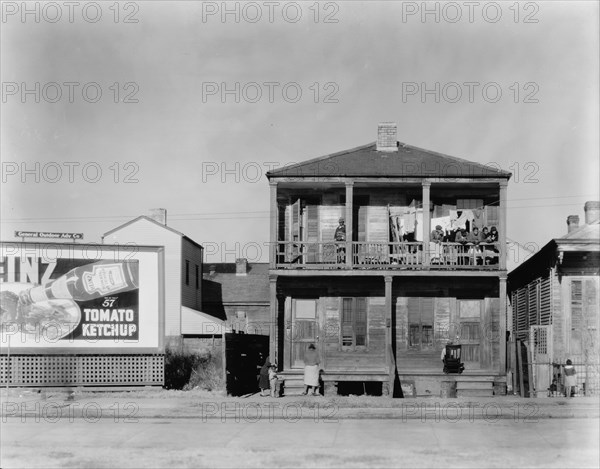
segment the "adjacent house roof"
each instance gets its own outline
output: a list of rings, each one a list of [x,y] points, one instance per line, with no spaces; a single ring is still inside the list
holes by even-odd
[[[400,177],[443,177],[454,178],[458,177],[481,178],[511,178],[511,173],[485,165],[427,150],[398,142],[398,151],[377,151],[375,143],[323,156],[300,163],[287,166],[267,172],[267,178],[292,177]]]
[[[204,302],[212,303],[222,301],[222,304],[230,304],[269,303],[269,263],[248,263],[247,273],[243,275],[236,274],[236,263],[219,263],[217,264],[205,264],[203,278],[205,282],[214,282],[220,285],[220,293],[217,289],[207,288],[203,289]],[[214,274],[209,273],[214,266]]]
[[[144,215],[141,215],[104,233],[103,238],[104,238],[115,232],[120,230],[132,224],[136,223],[140,221],[144,221],[152,223],[177,235],[185,239],[194,245],[202,249],[204,248],[199,244],[193,240],[182,233],[149,217]]]
[[[558,239],[563,240],[572,240],[581,239],[596,240],[596,241],[600,240],[600,221],[596,221],[590,224],[586,224],[576,229],[564,236]]]
[[[569,255],[568,264],[571,271],[577,270],[581,273],[598,274],[600,255],[600,221],[596,221],[589,224],[585,224],[564,236],[552,239],[536,253],[514,269],[508,274],[509,290],[517,288],[542,275],[550,269],[563,261],[560,256],[564,256],[565,264]],[[561,270],[566,267],[563,263]]]

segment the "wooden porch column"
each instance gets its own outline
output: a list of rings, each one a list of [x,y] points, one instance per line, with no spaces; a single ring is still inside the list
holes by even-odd
[[[425,179],[422,183],[423,215],[422,229],[423,231],[423,265],[429,265],[431,256],[429,250],[429,245],[431,229],[430,224],[430,190],[431,182]]]
[[[501,374],[506,372],[506,349],[507,345],[506,341],[507,317],[507,281],[506,277],[500,277],[499,280],[499,346],[500,353],[499,358],[499,366]]]
[[[507,225],[506,207],[507,201],[507,189],[508,181],[504,180],[499,182],[499,225],[498,229],[499,237],[499,270],[506,270],[506,233]]]
[[[391,363],[389,353],[389,349],[392,345],[392,290],[393,276],[384,276],[385,286],[385,310],[386,332],[385,336],[386,340],[385,348],[386,364],[389,369]]]
[[[276,260],[278,228],[278,220],[277,197],[277,182],[270,181],[270,244],[270,268],[273,269],[276,267]]]
[[[353,258],[353,187],[354,182],[346,182],[345,188],[346,188],[345,216],[346,232],[346,264],[348,268],[352,268]]]
[[[277,355],[277,350],[276,352],[277,344],[278,309],[277,286],[277,276],[269,276],[270,288],[270,313],[269,336],[269,356],[271,363],[275,362]]]

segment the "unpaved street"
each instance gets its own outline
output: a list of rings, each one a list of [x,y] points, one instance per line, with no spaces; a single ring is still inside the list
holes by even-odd
[[[23,424],[20,418],[8,418],[2,424],[1,466],[5,468],[62,467],[173,467],[388,467],[533,467],[578,468],[598,466],[599,421],[593,418],[550,419],[528,422],[505,419],[494,422],[461,420],[455,423],[449,421],[385,419],[343,419],[332,421],[307,419],[291,422],[282,419],[250,421],[246,419],[151,418],[128,422],[124,419],[104,418],[96,422],[80,419],[64,419],[58,422],[27,420]]]

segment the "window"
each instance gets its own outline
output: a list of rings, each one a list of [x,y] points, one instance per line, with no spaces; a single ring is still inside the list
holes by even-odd
[[[342,345],[342,350],[353,350],[366,347],[367,343],[367,319],[366,298],[343,298],[342,301],[341,341]]]
[[[186,260],[185,263],[185,284],[189,286],[190,266],[189,260]]]
[[[409,345],[412,347],[421,347],[427,349],[433,347],[433,326],[431,325],[409,324]]]
[[[195,287],[197,291],[199,288],[199,267],[196,263],[195,268]]]
[[[434,345],[434,340],[433,313],[434,307],[433,298],[421,297],[412,297],[408,299],[408,325],[409,329],[408,344],[411,349],[419,351],[428,351],[433,349]]]

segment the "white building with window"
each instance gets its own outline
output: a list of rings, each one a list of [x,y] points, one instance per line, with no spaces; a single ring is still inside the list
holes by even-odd
[[[105,233],[102,238],[104,244],[117,244],[125,251],[135,256],[135,248],[139,245],[164,246],[165,258],[164,264],[165,292],[165,333],[166,345],[181,346],[186,337],[194,338],[210,336],[219,336],[225,331],[223,321],[202,312],[202,281],[203,247],[182,233],[166,225],[166,209],[154,210],[152,217],[140,216]]]

